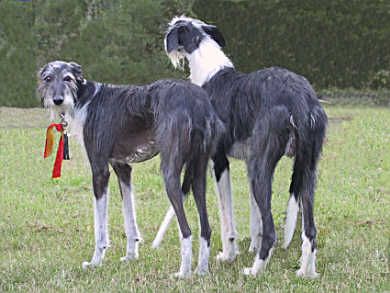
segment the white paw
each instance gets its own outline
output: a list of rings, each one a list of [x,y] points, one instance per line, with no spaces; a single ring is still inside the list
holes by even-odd
[[[234,254],[226,254],[222,252],[218,252],[220,253],[216,256],[217,261],[226,262],[230,263],[234,261],[236,257],[236,254],[232,253]]]
[[[248,252],[253,253],[257,252],[256,253],[260,250],[260,243],[256,241],[251,241],[248,251]]]
[[[175,273],[171,276],[178,279],[186,279],[190,278],[191,274],[191,272],[183,273],[185,272],[179,272]]]
[[[299,277],[305,278],[314,279],[319,277],[319,274],[315,272],[305,273],[304,270],[301,269],[296,272],[296,276]]]
[[[82,268],[85,269],[89,268],[90,267],[94,267],[101,266],[101,264],[94,263],[92,262],[83,262],[82,264]]]
[[[257,251],[257,250],[256,246],[251,244],[249,247],[248,251],[249,253],[253,253]]]
[[[197,267],[194,272],[195,274],[200,275],[207,275],[209,272],[208,268],[201,268]]]
[[[252,269],[252,267],[248,267],[243,269],[243,274],[249,276],[256,276],[256,274],[253,274]]]
[[[138,256],[134,255],[128,255],[130,256],[121,257],[120,260],[122,262],[126,262],[134,260],[138,258]]]

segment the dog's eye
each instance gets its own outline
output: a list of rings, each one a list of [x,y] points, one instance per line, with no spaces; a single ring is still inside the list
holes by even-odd
[[[52,80],[53,79],[49,76],[48,76],[44,78],[44,81],[47,82],[51,82]]]
[[[63,80],[67,82],[71,82],[72,80],[73,79],[69,76],[66,76],[66,78],[65,76]]]

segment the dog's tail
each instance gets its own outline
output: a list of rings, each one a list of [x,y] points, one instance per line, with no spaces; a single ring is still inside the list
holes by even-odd
[[[303,168],[306,170],[305,176],[312,176],[312,181],[308,184],[315,184],[316,168],[322,149],[324,139],[328,120],[324,109],[319,104],[314,106],[305,118],[301,121],[297,123],[301,130],[296,132],[297,141],[295,160],[293,170],[293,180],[290,189],[290,197],[288,204],[284,233],[284,242],[283,247],[287,248],[291,242],[295,231],[298,214],[302,198],[299,192],[301,188],[302,182],[301,176],[297,176],[299,170]]]

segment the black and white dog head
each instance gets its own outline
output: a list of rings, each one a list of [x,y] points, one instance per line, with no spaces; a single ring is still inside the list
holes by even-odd
[[[81,66],[74,62],[54,61],[42,67],[37,74],[39,83],[37,90],[38,94],[40,97],[43,106],[59,113],[63,113],[73,115],[73,109],[77,100],[77,92],[80,85],[84,83],[84,79],[82,75],[82,70]]]
[[[183,65],[182,61],[186,55],[191,54],[200,47],[201,43],[208,42],[220,50],[220,48],[225,46],[225,39],[216,26],[209,25],[199,20],[190,18],[183,16],[178,17],[174,17],[172,21],[169,23],[167,32],[164,39],[165,49],[168,56],[175,67],[180,67]]]

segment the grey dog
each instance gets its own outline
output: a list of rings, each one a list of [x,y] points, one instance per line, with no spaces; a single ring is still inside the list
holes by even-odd
[[[81,66],[73,62],[54,61],[44,66],[38,73],[39,85],[37,91],[41,98],[43,106],[63,115],[70,126],[71,132],[76,133],[85,149],[93,175],[95,240],[96,244],[95,251],[91,261],[82,263],[84,267],[101,265],[105,250],[108,246],[107,219],[109,165],[110,163],[118,178],[123,204],[124,223],[127,240],[127,253],[121,260],[130,260],[138,257],[138,246],[140,238],[137,225],[131,181],[131,164],[147,160],[161,153],[161,168],[167,193],[178,219],[181,235],[181,265],[176,277],[188,277],[191,273],[192,245],[192,235],[184,212],[180,176],[185,165],[183,188],[192,189],[199,214],[201,227],[199,258],[196,273],[201,274],[207,273],[210,248],[210,239],[211,231],[208,220],[205,196],[207,163],[214,150],[219,134],[224,131],[224,127],[214,111],[206,92],[198,86],[179,80],[161,80],[145,86],[122,85],[120,86],[89,81],[83,78]]]

